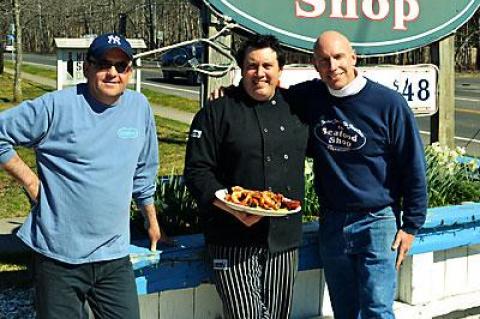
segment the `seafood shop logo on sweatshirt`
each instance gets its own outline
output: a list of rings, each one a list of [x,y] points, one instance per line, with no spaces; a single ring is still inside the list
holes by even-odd
[[[366,138],[360,129],[357,128],[352,124],[334,119],[335,120],[322,120],[314,127],[314,137],[332,151],[351,151],[360,149],[366,144]]]

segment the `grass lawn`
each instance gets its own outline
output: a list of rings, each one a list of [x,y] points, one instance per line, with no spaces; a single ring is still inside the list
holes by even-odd
[[[14,105],[13,100],[13,76],[5,73],[0,75],[0,111],[5,109]],[[31,83],[24,80],[22,80],[22,91],[24,99],[31,99],[53,90],[52,88],[35,83]]]
[[[188,112],[192,113],[196,113],[200,108],[199,101],[182,98],[173,95],[163,94],[149,89],[143,88],[142,92],[148,99],[151,104],[158,104],[164,106],[169,107]]]
[[[160,164],[159,175],[167,175],[173,172],[179,173],[183,172],[186,139],[189,127],[185,124],[156,116],[156,120],[159,143]],[[29,210],[29,203],[20,186],[9,176],[4,171],[0,170],[0,218],[26,216]],[[0,75],[0,111],[7,109],[13,106],[12,99],[12,76],[5,74]],[[23,81],[22,86],[25,99],[32,99],[53,89],[34,84]],[[32,150],[24,148],[16,148],[19,155],[31,168],[35,169],[35,157]]]
[[[22,72],[28,73],[40,76],[54,80],[56,80],[56,70],[54,67],[50,68],[44,68],[39,66],[26,63],[22,63],[22,69],[21,67]],[[14,64],[11,60],[7,60],[3,62],[6,68],[14,69]]]

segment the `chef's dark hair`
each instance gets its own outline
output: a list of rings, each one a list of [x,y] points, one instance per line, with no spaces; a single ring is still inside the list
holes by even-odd
[[[282,49],[278,40],[275,36],[271,35],[261,35],[257,34],[242,43],[235,56],[237,64],[240,68],[243,68],[243,64],[246,54],[249,49],[259,49],[270,48],[276,52],[279,66],[281,69],[285,64],[285,55],[283,49]]]

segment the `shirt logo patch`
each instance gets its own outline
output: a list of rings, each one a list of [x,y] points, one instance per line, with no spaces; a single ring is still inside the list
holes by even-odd
[[[131,127],[123,127],[117,130],[117,136],[122,139],[134,139],[138,137],[139,135],[138,129]]]
[[[193,138],[201,138],[202,132],[203,131],[199,130],[194,129],[194,131],[193,129],[190,136]]]
[[[322,120],[315,126],[313,131],[315,138],[327,147],[330,151],[341,151],[341,152],[357,150],[362,148],[366,142],[366,138],[361,130],[357,128],[352,124],[348,123],[345,121],[341,121],[334,119],[336,120]]]

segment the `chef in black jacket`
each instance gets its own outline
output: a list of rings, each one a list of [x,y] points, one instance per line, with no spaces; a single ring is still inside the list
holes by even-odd
[[[242,72],[241,84],[223,97],[212,102],[197,113],[191,126],[187,147],[184,176],[187,186],[199,204],[205,237],[212,263],[216,288],[222,300],[226,318],[272,318],[284,319],[289,317],[293,292],[293,282],[297,268],[298,252],[302,234],[301,212],[281,217],[265,217],[239,212],[228,207],[215,197],[215,191],[238,185],[252,190],[268,190],[281,193],[289,198],[304,200],[304,164],[307,141],[307,128],[291,106],[285,101],[287,92],[278,87],[285,58],[276,37],[259,35],[244,42],[237,54],[237,62]]]

